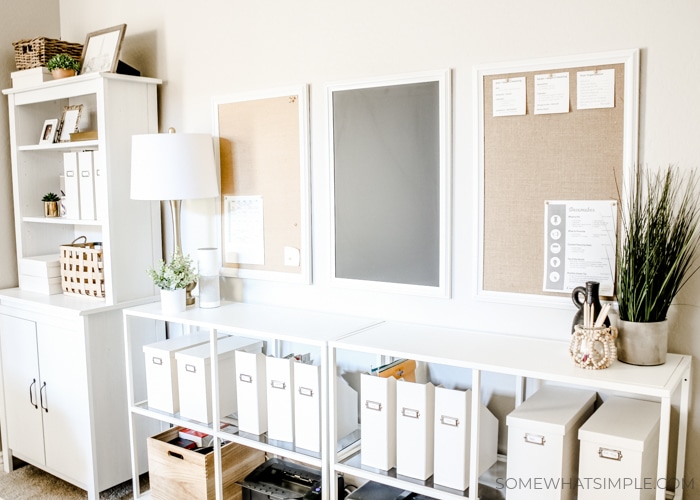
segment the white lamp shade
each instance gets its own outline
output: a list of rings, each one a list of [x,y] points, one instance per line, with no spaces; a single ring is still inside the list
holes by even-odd
[[[132,136],[131,187],[131,198],[139,200],[180,200],[217,197],[219,193],[212,139],[211,135],[203,134],[170,133],[166,134],[148,134]]]

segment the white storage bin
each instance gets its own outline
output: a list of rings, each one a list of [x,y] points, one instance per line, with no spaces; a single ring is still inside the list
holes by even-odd
[[[506,484],[508,500],[530,499],[534,500],[573,499],[576,495],[578,463],[578,429],[593,412],[596,393],[563,387],[546,386],[525,401],[507,416],[508,437],[507,479]]]
[[[429,382],[425,384],[398,380],[396,386],[396,470],[397,474],[421,480],[425,480],[433,475],[434,432],[435,398],[435,386]]]
[[[466,490],[469,485],[471,434],[471,414],[472,394],[471,390],[462,391],[438,387],[435,390],[435,411],[434,473],[433,480],[435,484],[462,491]],[[487,471],[497,460],[498,432],[498,420],[482,403],[480,410],[479,446],[480,450],[478,471],[479,475]]]
[[[396,466],[396,384],[397,380],[393,377],[386,378],[364,373],[361,376],[361,465],[368,466],[387,471]]]
[[[181,350],[190,348],[208,342],[210,338],[209,332],[198,332],[161,341],[143,346],[145,360],[148,404],[149,408],[171,413],[179,413],[179,393],[175,353]]]
[[[266,356],[261,353],[255,354],[236,350],[236,369],[235,380],[237,388],[237,396],[239,404],[238,419],[239,431],[257,435],[261,435],[267,431],[267,403],[265,386],[266,382]]]
[[[656,494],[656,477],[659,439],[660,403],[611,396],[579,430],[580,454],[579,477],[580,477],[579,500],[604,499],[626,500],[653,499]]]
[[[321,439],[320,366],[297,362],[293,364],[294,376],[294,428],[295,446],[315,452],[321,452]]]
[[[277,358],[269,356],[266,360],[266,393],[268,413],[268,424],[267,435],[268,439],[294,442],[294,399],[293,390],[294,378],[293,365],[298,363],[290,358]]]
[[[212,423],[211,354],[211,347],[209,343],[181,351],[176,353],[180,406],[180,417],[207,423]],[[235,351],[240,350],[251,352],[261,352],[263,345],[262,341],[249,338],[232,336],[218,340],[219,392],[219,407],[221,417],[236,412],[237,406],[235,376]]]

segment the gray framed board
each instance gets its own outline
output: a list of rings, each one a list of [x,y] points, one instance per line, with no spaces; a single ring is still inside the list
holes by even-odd
[[[542,291],[542,275],[544,262],[543,208],[546,200],[618,200],[626,177],[637,161],[639,81],[639,52],[635,49],[623,51],[482,66],[474,68],[475,102],[475,161],[478,166],[478,232],[477,297],[486,300],[513,302],[562,303],[562,294]],[[610,77],[610,94],[597,95],[588,86],[588,80]],[[561,76],[560,94],[541,92],[540,81]],[[559,109],[546,109],[548,95]]]
[[[450,87],[449,70],[328,85],[332,208],[331,283],[339,286],[443,297],[450,295],[450,125]]]

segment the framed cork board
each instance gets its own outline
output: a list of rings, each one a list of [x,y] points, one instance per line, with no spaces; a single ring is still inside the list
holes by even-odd
[[[475,162],[478,167],[478,249],[477,296],[482,299],[512,302],[532,302],[563,303],[564,294],[543,291],[544,227],[543,209],[547,200],[618,200],[626,174],[636,164],[638,142],[639,50],[617,52],[478,67],[474,69],[475,101]],[[590,81],[602,81],[600,87],[589,85]]]
[[[218,140],[218,155],[221,167],[221,189],[220,210],[223,275],[244,278],[265,279],[309,284],[311,280],[308,126],[308,88],[304,85],[221,97],[213,99],[214,133]]]
[[[441,297],[448,297],[450,292],[450,185],[450,85],[449,70],[336,84],[328,86],[330,143],[332,184],[331,277],[333,285]]]

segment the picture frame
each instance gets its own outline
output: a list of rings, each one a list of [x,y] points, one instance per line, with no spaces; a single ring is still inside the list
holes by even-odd
[[[70,134],[73,133],[78,132],[78,126],[82,112],[83,106],[82,104],[78,105],[65,106],[57,133],[57,142],[63,143],[66,142],[70,142]]]
[[[121,46],[126,28],[126,24],[122,24],[93,32],[87,34],[80,61],[81,68],[80,73],[84,74],[100,72],[115,72],[119,61],[119,57]]]
[[[58,126],[58,119],[47,119],[44,123],[42,129],[39,142],[40,145],[47,145],[52,144],[55,142]]]

